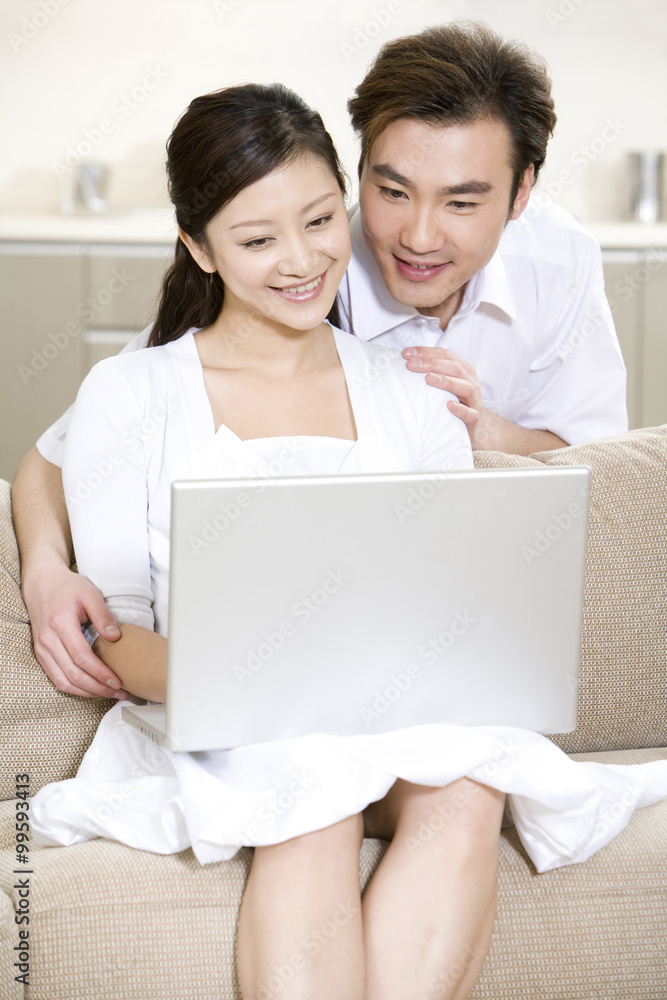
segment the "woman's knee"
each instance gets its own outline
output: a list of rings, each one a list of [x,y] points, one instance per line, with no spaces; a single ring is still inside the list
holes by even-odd
[[[366,810],[366,835],[391,839],[396,835],[413,836],[417,833],[430,839],[443,830],[464,835],[467,843],[474,847],[482,840],[497,841],[504,808],[504,794],[466,778],[462,778],[444,787],[423,786],[399,779],[384,799],[374,804]]]

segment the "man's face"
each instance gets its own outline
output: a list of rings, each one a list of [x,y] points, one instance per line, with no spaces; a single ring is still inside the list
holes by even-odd
[[[528,199],[533,173],[532,166],[526,173],[512,208],[509,203],[513,179],[510,135],[505,125],[497,119],[487,119],[463,126],[434,127],[413,119],[402,119],[389,126],[372,145],[361,177],[360,198],[362,226],[365,239],[379,266],[388,289],[395,299],[424,313],[448,320],[460,303],[466,283],[487,264],[496,251],[506,220],[520,216]]]

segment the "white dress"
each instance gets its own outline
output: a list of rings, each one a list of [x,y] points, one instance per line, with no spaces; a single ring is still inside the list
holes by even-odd
[[[161,749],[121,720],[121,704],[107,712],[75,778],[46,786],[31,801],[35,841],[45,846],[66,845],[101,836],[156,853],[175,853],[191,845],[201,864],[231,858],[241,846],[277,843],[328,826],[358,812],[385,795],[397,778],[429,786],[443,786],[465,775],[509,794],[511,814],[524,844],[539,872],[588,858],[626,825],[634,809],[667,796],[667,761],[627,767],[574,762],[542,736],[516,728],[427,725],[387,733],[345,737],[317,735],[214,752],[174,753]],[[81,387],[67,441],[63,477],[80,571],[100,587],[118,622],[136,622],[166,635],[170,482],[177,478],[461,468],[473,466],[466,429],[446,408],[447,394],[427,386],[422,377],[409,373],[395,351],[374,347],[335,330],[336,344],[344,369],[358,433],[357,442],[311,437],[241,440],[223,425],[216,434],[192,331],[173,344],[107,360],[96,367]]]

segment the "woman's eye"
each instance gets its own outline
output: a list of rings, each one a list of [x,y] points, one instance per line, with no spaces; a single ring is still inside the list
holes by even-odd
[[[330,214],[325,216],[324,216],[310,222],[309,225],[316,228],[320,227],[331,220],[334,214]]]
[[[269,238],[257,238],[259,239],[252,240],[241,245],[247,248],[261,248],[265,246],[270,242]]]

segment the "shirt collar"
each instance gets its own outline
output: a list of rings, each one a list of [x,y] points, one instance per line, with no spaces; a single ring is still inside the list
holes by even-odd
[[[387,331],[420,314],[417,309],[401,304],[389,292],[376,261],[363,236],[360,211],[358,205],[350,215],[352,255],[347,274],[355,335],[361,339],[367,341]],[[461,306],[455,316],[463,316],[475,310],[483,303],[501,311],[511,320],[516,318],[515,302],[499,246],[489,263],[468,282]]]

